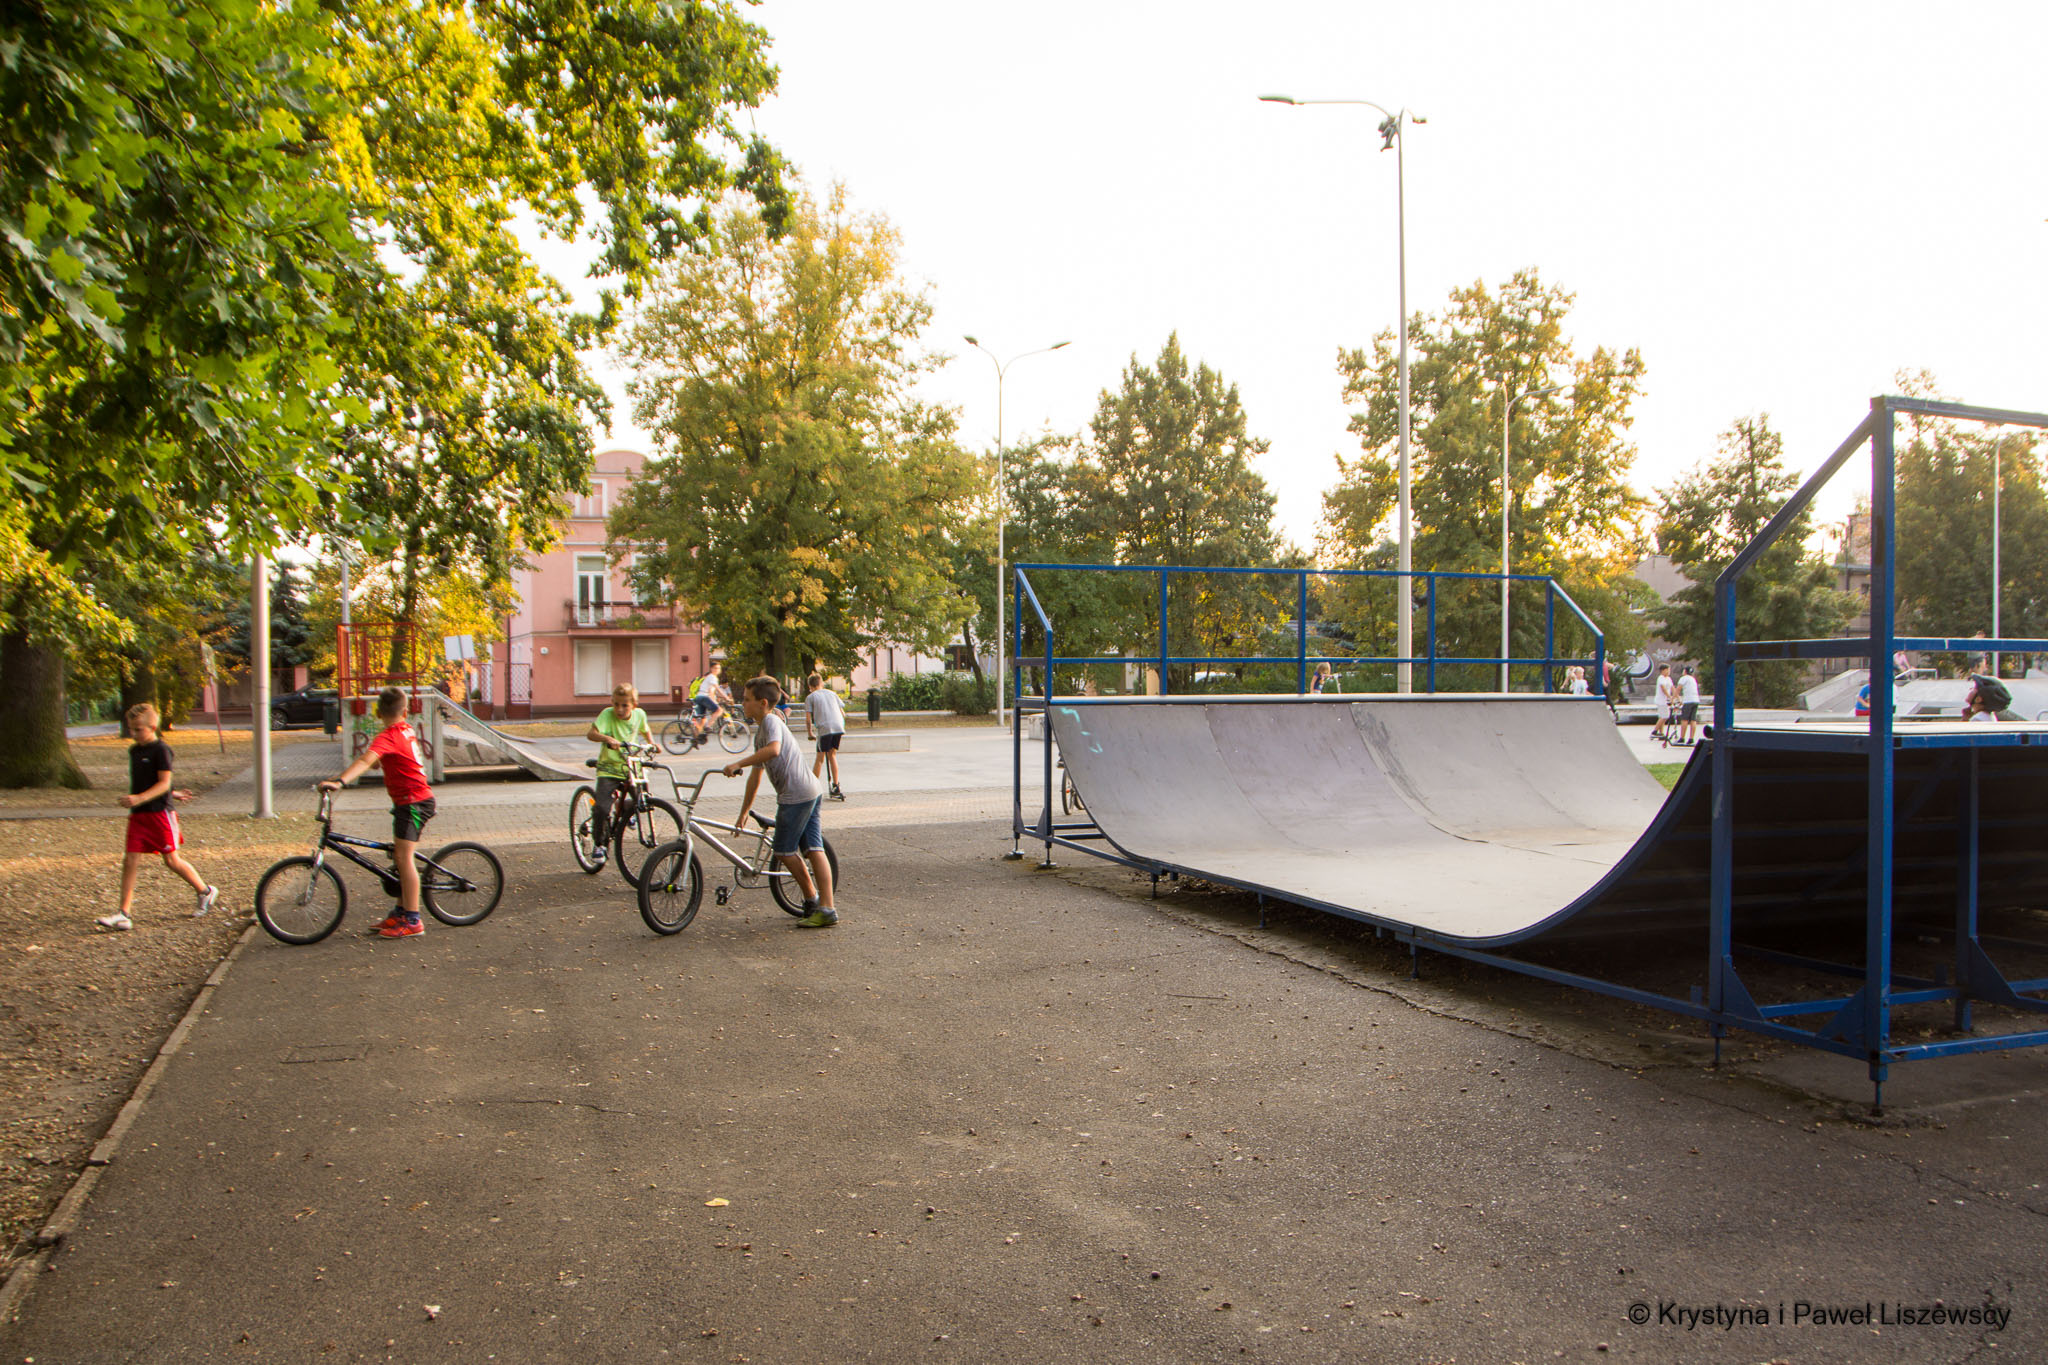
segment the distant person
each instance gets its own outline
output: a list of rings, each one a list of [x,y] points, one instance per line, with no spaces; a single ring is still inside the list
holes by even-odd
[[[1869,716],[1871,708],[1872,694],[1872,688],[1870,682],[1865,682],[1859,689],[1854,706],[1853,713],[1856,717],[1861,718]]]
[[[1678,684],[1678,698],[1680,709],[1681,737],[1679,742],[1683,747],[1696,744],[1698,733],[1698,714],[1700,699],[1699,684],[1692,666],[1686,665]]]
[[[2010,692],[2000,680],[1983,674],[1973,674],[1970,679],[1972,684],[1963,709],[1963,718],[1972,722],[1996,722],[2001,719],[2000,713],[2008,709],[2013,701]]]
[[[1603,693],[1611,711],[1618,720],[1618,710],[1625,698],[1625,671],[1615,667],[1611,659],[1603,659]]]
[[[841,801],[845,799],[840,783],[838,752],[846,729],[843,708],[838,693],[825,687],[822,675],[814,672],[807,679],[808,690],[805,699],[807,737],[815,737],[817,753],[811,770],[815,778],[823,768],[830,770],[829,799]]]
[[[1659,664],[1656,680],[1657,717],[1652,733],[1652,738],[1661,740],[1668,745],[1673,741],[1677,706],[1677,689],[1670,672],[1670,664]]]
[[[725,766],[723,773],[729,778],[752,766],[735,826],[745,826],[765,770],[777,796],[777,811],[773,835],[773,851],[797,882],[807,914],[797,920],[798,928],[828,928],[838,924],[829,860],[824,850],[820,811],[825,791],[805,765],[792,733],[774,709],[781,698],[781,688],[774,678],[760,675],[744,684],[742,705],[747,720],[756,726],[756,751]]]
[[[1331,664],[1326,661],[1317,664],[1310,681],[1310,692],[1317,695],[1336,691],[1334,672]]]
[[[406,694],[398,687],[386,687],[378,695],[375,711],[386,727],[372,740],[367,750],[335,777],[317,784],[322,791],[336,791],[375,765],[380,766],[382,779],[392,803],[394,860],[401,891],[401,901],[371,932],[376,936],[393,939],[423,935],[424,929],[420,914],[420,881],[415,855],[420,836],[437,807],[425,776],[423,754],[417,734],[406,720]]]
[[[637,689],[633,684],[623,682],[613,687],[611,705],[600,712],[587,731],[586,738],[602,746],[596,765],[595,807],[592,824],[592,835],[597,863],[602,864],[607,854],[609,834],[608,819],[616,794],[629,783],[629,770],[622,751],[629,744],[653,745],[654,740],[646,712],[639,707]]]
[[[147,854],[160,854],[165,866],[182,878],[196,893],[195,917],[205,916],[217,903],[218,889],[204,881],[182,854],[182,835],[172,803],[191,799],[191,791],[173,789],[174,761],[172,750],[158,737],[159,713],[151,703],[139,703],[125,712],[128,729],[135,742],[129,750],[131,792],[119,801],[129,811],[118,910],[94,921],[103,930],[118,932],[133,929],[131,914],[142,857]]]
[[[714,662],[707,671],[691,688],[692,705],[693,749],[705,743],[710,720],[732,703],[732,697],[724,679],[724,666],[722,662]]]
[[[1581,697],[1590,695],[1590,688],[1583,666],[1572,666],[1568,669],[1566,690],[1568,695]]]

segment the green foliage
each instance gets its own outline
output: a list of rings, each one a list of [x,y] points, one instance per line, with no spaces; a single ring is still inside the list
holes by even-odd
[[[921,673],[899,673],[870,691],[880,697],[884,711],[950,711],[962,715],[987,715],[994,709],[994,686],[992,681],[980,678],[970,671],[949,670]]]
[[[1444,313],[1410,321],[1412,562],[1416,570],[1498,573],[1501,561],[1503,407],[1512,407],[1509,462],[1510,570],[1555,577],[1603,630],[1610,656],[1645,643],[1631,571],[1641,552],[1644,501],[1628,484],[1635,450],[1625,437],[1644,367],[1638,352],[1597,348],[1581,358],[1564,333],[1572,296],[1525,269],[1494,292],[1481,283],[1453,292]],[[1338,461],[1341,478],[1325,498],[1319,561],[1332,567],[1395,568],[1391,546],[1398,493],[1398,353],[1393,332],[1377,336],[1373,352],[1341,351],[1338,362],[1346,399],[1366,405],[1350,421],[1364,452]],[[1483,590],[1439,596],[1439,653],[1490,657],[1500,650],[1498,582]],[[1354,580],[1331,593],[1330,617],[1371,648],[1360,653],[1393,653],[1394,589]],[[1513,653],[1524,658],[1542,654],[1544,607],[1540,588],[1517,584],[1510,599]],[[1532,396],[1554,384],[1570,384],[1569,393]]]
[[[780,241],[758,211],[738,208],[719,218],[707,252],[680,260],[660,281],[622,347],[638,372],[630,387],[638,420],[653,433],[659,454],[616,507],[609,528],[614,559],[638,549],[637,588],[644,600],[674,596],[738,656],[761,658],[777,676],[814,665],[842,672],[884,638],[926,652],[945,646],[973,607],[949,578],[982,486],[976,464],[954,444],[952,415],[914,399],[910,384],[930,363],[914,352],[930,304],[896,280],[896,235],[882,220],[852,216],[837,192],[824,207],[800,197]]]
[[[1661,611],[1661,632],[1700,665],[1701,686],[1718,692],[1722,684],[1713,675],[1716,621],[1713,581],[1786,503],[1799,484],[1798,474],[1782,465],[1782,437],[1770,428],[1767,414],[1737,420],[1721,438],[1720,452],[1660,495],[1659,544],[1692,583],[1671,596]],[[1834,589],[1832,568],[1807,547],[1812,521],[1804,512],[1746,572],[1737,589],[1735,629],[1739,640],[1824,638],[1836,632],[1854,611],[1854,600]],[[1745,663],[1736,670],[1735,699],[1742,706],[1789,706],[1803,684],[1804,666],[1796,662]]]
[[[2005,637],[2048,638],[2048,497],[2044,497],[2041,447],[2037,435],[1916,417],[1896,455],[1896,569],[1899,625],[1910,632],[1951,636],[1992,633],[1993,490],[1996,479],[1999,534],[1999,630]]]

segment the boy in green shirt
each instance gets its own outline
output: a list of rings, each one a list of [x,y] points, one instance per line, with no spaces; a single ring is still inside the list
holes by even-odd
[[[605,858],[610,832],[609,823],[615,801],[629,779],[628,767],[621,751],[626,745],[635,743],[652,746],[654,741],[646,713],[639,707],[637,690],[631,683],[620,683],[612,691],[612,704],[600,713],[587,732],[587,738],[603,746],[596,765],[597,776],[592,834],[599,863]]]

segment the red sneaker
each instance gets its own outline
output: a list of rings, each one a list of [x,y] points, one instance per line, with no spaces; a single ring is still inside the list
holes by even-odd
[[[425,929],[419,915],[408,915],[399,913],[393,915],[387,922],[379,927],[378,936],[385,938],[398,938],[422,935]]]

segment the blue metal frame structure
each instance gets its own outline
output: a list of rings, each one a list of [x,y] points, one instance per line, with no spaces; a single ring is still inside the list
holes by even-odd
[[[2048,414],[1882,396],[1871,399],[1870,412],[1716,581],[1716,691],[1711,739],[1684,774],[1659,823],[1673,828],[1687,803],[1706,802],[1708,843],[1706,987],[1688,1000],[1561,970],[1396,924],[1368,920],[1400,941],[1699,1019],[1718,1043],[1732,1027],[1866,1061],[1879,1109],[1888,1068],[1896,1062],[2048,1044],[2048,1028],[1974,1034],[1973,1001],[2048,1015],[2048,980],[2009,980],[1986,949],[2008,945],[1981,932],[1982,839],[1996,824],[1983,816],[1981,793],[1994,757],[2004,780],[2039,780],[2023,750],[2048,748],[2039,731],[1993,726],[1916,733],[1895,723],[1892,660],[1898,650],[1992,653],[2048,653],[2048,639],[1901,636],[1896,633],[1895,422],[1901,414],[2048,430]],[[1831,880],[1862,879],[1863,961],[1838,964],[1743,944],[1735,937],[1739,840],[1811,837],[1814,830],[1766,813],[1744,828],[1735,800],[1738,789],[1760,794],[1775,783],[1813,780],[1813,773],[1777,772],[1770,764],[1861,765],[1867,815],[1853,862]],[[1296,664],[1300,688],[1314,662],[1401,662],[1397,659],[1307,655],[1306,593],[1311,570],[1237,570],[1300,574],[1297,655],[1285,658],[1174,657],[1166,635],[1167,576],[1233,570],[1033,564],[1016,566],[1013,688],[1020,712],[1102,704],[1093,698],[1023,696],[1024,669],[1042,667],[1049,687],[1057,664],[1158,662],[1164,689],[1170,663]],[[1859,450],[1871,452],[1871,634],[1864,638],[1743,641],[1736,638],[1736,607],[1742,578]],[[1027,571],[1071,568],[1160,574],[1161,634],[1157,656],[1061,656]],[[1868,658],[1872,692],[1867,728],[1746,729],[1735,722],[1733,681],[1745,663],[1860,655]],[[1954,863],[1953,961],[1944,980],[1900,976],[1892,962],[1901,858],[1902,821],[1920,820],[1938,788],[1955,804],[1948,856]],[[1130,865],[1158,877],[1196,871],[1134,859],[1111,847],[1093,822],[1053,820],[1054,764],[1049,722],[1043,747],[1044,807],[1033,824],[1022,815],[1022,725],[1013,734],[1013,858],[1023,837],[1043,842],[1047,866],[1055,844]],[[1597,678],[1605,641],[1568,596],[1551,583],[1544,658],[1512,661],[1545,665],[1546,691],[1555,666],[1590,662]],[[1777,962],[1859,983],[1847,993],[1759,1005],[1744,981],[1737,958]],[[1951,1002],[1956,1037],[1905,1043],[1892,1036],[1896,1006]],[[1596,636],[1592,659],[1555,659],[1554,603],[1559,596]],[[1436,577],[1499,580],[1499,575],[1418,573],[1431,604],[1428,653],[1407,661],[1426,664],[1430,691],[1437,663],[1500,663],[1499,658],[1453,660],[1436,657],[1433,608]],[[1043,658],[1022,659],[1025,609],[1033,614],[1043,635]],[[1818,1028],[1790,1022],[1804,1016],[1822,1016]],[[1312,907],[1358,919],[1340,906]],[[1389,571],[1337,571],[1399,578]],[[1902,755],[1911,781],[1902,793]]]

